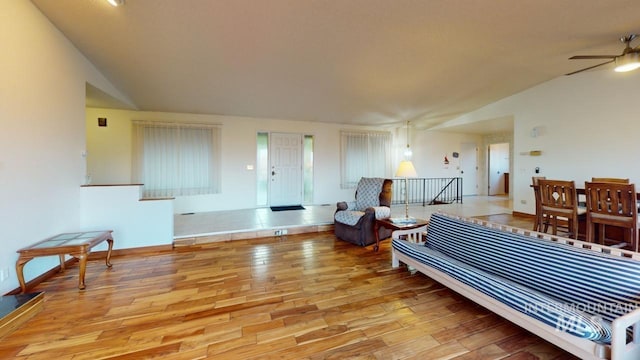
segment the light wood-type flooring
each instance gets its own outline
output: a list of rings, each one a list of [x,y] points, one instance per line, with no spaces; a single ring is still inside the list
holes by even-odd
[[[0,340],[0,359],[139,359],[152,358],[175,359],[552,359],[576,359],[565,352],[458,295],[422,274],[413,274],[403,267],[396,269],[391,268],[389,241],[384,241],[379,252],[374,252],[371,246],[362,248],[336,239],[330,231],[289,236],[213,243],[201,246],[181,247],[170,252],[140,256],[120,256],[112,258],[113,269],[107,269],[102,260],[92,260],[87,264],[86,291],[77,290],[77,264],[31,289],[46,292],[43,310],[16,331]],[[531,227],[529,219],[513,218],[510,214],[484,217],[499,222]]]

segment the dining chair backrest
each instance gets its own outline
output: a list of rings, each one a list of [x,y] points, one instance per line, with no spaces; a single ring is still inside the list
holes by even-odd
[[[541,204],[543,209],[555,209],[558,211],[565,213],[570,213],[577,210],[577,194],[574,181],[556,180],[538,179],[541,199]]]
[[[595,239],[594,225],[599,225],[599,241],[604,241],[605,234],[604,229],[606,225],[621,227],[628,229],[630,243],[628,244],[633,251],[638,251],[638,230],[638,212],[635,187],[635,184],[628,184],[605,182],[585,182],[585,191],[587,202],[587,241],[593,242]]]
[[[629,178],[608,178],[592,177],[591,183],[615,183],[628,184],[630,183]]]
[[[539,180],[544,180],[547,178],[543,176],[537,177],[533,176],[535,177],[532,177],[532,184],[535,186],[539,186]]]
[[[539,184],[541,207],[541,216],[546,217],[546,222],[544,230],[546,232],[550,222],[552,226],[553,234],[557,234],[558,218],[567,219],[569,236],[577,239],[578,233],[578,214],[579,216],[577,197],[577,193],[574,181],[538,179]]]
[[[543,180],[547,177],[532,177],[532,187],[534,191],[534,195],[536,210],[536,216],[533,228],[534,231],[540,231],[542,228],[542,224],[544,219],[541,212],[541,203],[539,185],[539,180]]]

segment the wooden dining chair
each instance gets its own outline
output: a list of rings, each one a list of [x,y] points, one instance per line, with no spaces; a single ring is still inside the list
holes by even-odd
[[[595,227],[597,226],[598,230],[598,235],[597,239],[599,243],[605,244],[605,230],[606,226],[615,226],[625,229],[624,238],[617,246],[622,247],[627,247],[634,251],[638,252],[638,211],[637,206],[635,184],[607,183],[585,182],[585,191],[587,202],[587,227],[586,231],[587,241],[592,242],[596,241]]]
[[[576,189],[574,181],[538,179],[540,192],[541,206],[541,216],[545,219],[542,231],[547,232],[550,223],[552,227],[552,234],[556,235],[558,227],[563,227],[558,221],[566,222],[567,236],[577,239],[578,235],[578,225],[579,219],[586,217],[586,208],[578,206]]]
[[[592,177],[591,183],[614,183],[629,184],[629,178],[608,178]]]
[[[532,183],[531,187],[532,187],[534,191],[535,205],[535,221],[533,227],[533,231],[541,231],[544,222],[544,218],[541,211],[541,203],[539,185],[538,181],[542,179],[546,179],[546,177],[532,177]]]

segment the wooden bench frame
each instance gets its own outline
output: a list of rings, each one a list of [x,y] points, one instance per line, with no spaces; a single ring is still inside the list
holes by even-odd
[[[494,299],[448,275],[420,262],[413,258],[393,249],[392,254],[392,267],[397,268],[402,263],[408,265],[480,305],[582,359],[633,360],[640,359],[640,308],[614,320],[612,324],[612,340],[611,345],[601,344],[569,334],[526,315]],[[640,261],[640,253],[581,241],[489,222],[484,220],[465,218],[446,214],[446,216],[462,220],[469,223],[479,224],[487,227],[548,240],[581,248],[628,258]],[[627,330],[630,326],[633,330],[632,343],[627,343]]]

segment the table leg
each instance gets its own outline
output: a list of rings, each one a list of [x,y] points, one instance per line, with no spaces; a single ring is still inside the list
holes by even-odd
[[[16,263],[16,272],[21,289],[22,293],[26,293],[26,286],[23,273],[23,269],[25,264],[33,258],[27,258],[19,257],[19,258]]]
[[[109,238],[106,240],[108,243],[108,250],[106,258],[106,266],[110,268],[112,265],[110,262],[110,258],[112,253],[113,243],[113,239]]]
[[[59,255],[60,263],[61,272],[65,271],[65,255],[63,254],[61,254]]]
[[[85,279],[86,267],[87,259],[88,257],[86,253],[82,253],[77,256],[79,260],[79,284],[78,288],[81,290],[85,290]]]
[[[379,240],[380,242],[379,235],[379,225],[377,221],[374,221],[374,236],[375,234],[376,243],[374,246],[374,251],[376,251],[376,253],[379,249]]]

